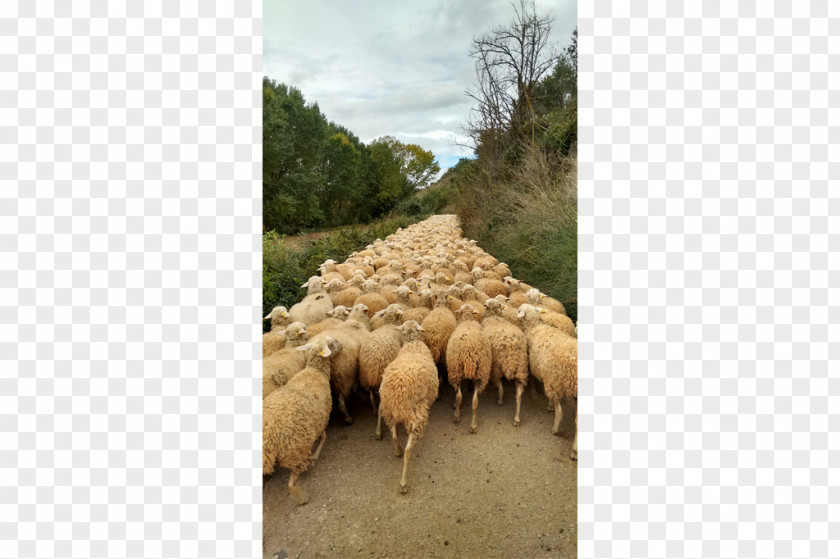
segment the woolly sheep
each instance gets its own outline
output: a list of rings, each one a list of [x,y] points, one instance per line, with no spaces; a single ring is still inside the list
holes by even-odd
[[[307,296],[300,302],[294,305],[289,311],[290,319],[295,322],[302,322],[309,326],[327,318],[327,312],[334,308],[332,301],[326,292]]]
[[[392,304],[384,312],[383,320],[385,324],[371,333],[361,345],[359,357],[359,383],[362,389],[368,389],[373,413],[377,415],[377,408],[375,400],[375,392],[381,384],[383,372],[387,366],[397,355],[401,347],[402,339],[400,332],[397,327],[401,322],[400,316],[401,312],[398,306]],[[377,424],[376,436],[377,440],[381,438],[381,433]]]
[[[278,328],[282,329],[292,322],[289,318],[289,314],[287,308],[284,306],[275,306],[272,310],[264,319],[265,320],[271,319],[271,330]]]
[[[422,436],[428,420],[430,407],[437,397],[439,385],[437,371],[428,347],[422,342],[423,328],[415,321],[408,321],[398,328],[402,330],[405,341],[397,356],[386,368],[380,388],[380,417],[384,419],[391,432],[396,457],[402,454],[397,434],[397,424],[403,424],[408,434],[404,455],[404,461],[399,491],[404,495],[408,490],[406,477],[408,465],[413,447]],[[378,420],[377,431],[380,431]]]
[[[462,398],[461,387],[462,380],[466,379],[473,380],[474,392],[472,403],[472,420],[470,428],[470,433],[475,433],[477,429],[477,423],[476,419],[479,393],[483,392],[488,382],[492,363],[492,349],[479,324],[475,319],[478,314],[471,306],[464,304],[457,312],[459,323],[448,342],[446,350],[446,365],[449,383],[456,391],[454,422],[458,423],[460,419],[460,407]]]
[[[540,320],[544,323],[559,329],[571,337],[576,338],[577,336],[576,330],[573,322],[567,315],[544,309],[546,312],[540,314]]]
[[[316,462],[326,439],[326,429],[329,419],[332,403],[330,391],[330,358],[343,351],[340,343],[330,338],[298,347],[297,351],[306,351],[306,367],[284,386],[271,393],[263,402],[263,475],[271,475],[277,466],[291,470],[288,487],[290,494],[300,506],[309,502],[308,496],[298,483],[298,478],[308,467]],[[313,444],[320,436],[320,441],[314,454],[310,454]]]
[[[526,337],[522,330],[510,323],[502,317],[503,304],[494,299],[489,299],[485,302],[486,312],[481,324],[484,333],[491,346],[492,356],[492,364],[490,376],[490,381],[495,384],[498,390],[498,404],[502,406],[503,400],[502,377],[516,383],[516,410],[513,425],[517,428],[521,423],[520,416],[521,397],[528,380],[529,369]]]
[[[547,396],[555,408],[555,421],[551,431],[558,435],[563,413],[561,399],[568,396],[577,398],[577,340],[548,325],[540,323],[540,309],[525,303],[519,310],[519,316],[525,330],[527,338],[530,370],[535,377],[543,382]],[[570,456],[573,460],[577,460],[577,419],[575,419],[576,430]]]
[[[422,323],[423,338],[430,350],[433,360],[436,364],[441,363],[445,357],[448,341],[457,326],[457,319],[453,312],[447,307],[447,296],[443,293],[439,293],[432,296],[435,307]]]
[[[339,305],[326,313],[327,318],[307,327],[307,331],[311,337],[314,337],[322,332],[339,325],[343,324],[351,311],[345,306]]]
[[[338,354],[331,357],[331,373],[330,377],[331,385],[337,396],[337,406],[346,424],[352,424],[354,420],[347,410],[346,401],[353,387],[357,384],[359,351],[363,340],[369,333],[363,325],[357,321],[347,320],[342,324],[310,338],[312,342],[320,341],[327,337],[332,337],[340,343],[343,349]]]
[[[533,288],[526,293],[529,298],[529,304],[541,307],[554,312],[565,315],[567,314],[562,303],[555,299],[546,295],[536,288]]]
[[[285,348],[263,358],[263,398],[284,384],[305,366],[305,356],[294,349],[306,343],[308,339],[308,333],[303,323],[296,322],[290,325],[282,332],[286,341]]]

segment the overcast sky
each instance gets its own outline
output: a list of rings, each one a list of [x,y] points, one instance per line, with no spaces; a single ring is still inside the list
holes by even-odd
[[[263,17],[264,45],[263,63],[266,76],[301,90],[307,102],[316,102],[327,119],[347,127],[365,143],[384,135],[391,135],[405,143],[415,143],[434,153],[444,171],[471,151],[455,144],[467,142],[462,130],[472,104],[464,92],[473,87],[475,75],[474,63],[468,55],[472,39],[496,25],[507,25],[515,14],[509,0],[438,0],[412,1],[374,0],[315,0],[306,2],[265,0]],[[568,45],[577,21],[577,0],[536,0],[537,14],[551,14],[554,18],[551,42],[561,47]]]

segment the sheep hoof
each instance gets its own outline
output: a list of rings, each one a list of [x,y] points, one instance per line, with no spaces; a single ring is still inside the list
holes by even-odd
[[[520,420],[516,420],[513,422],[513,426],[515,427],[519,427],[521,423],[521,421]]]
[[[560,434],[559,430],[556,430],[552,429],[552,435],[559,436]]]
[[[408,486],[406,485],[401,485],[400,488],[400,493],[404,495],[407,494],[408,490]]]
[[[348,416],[343,419],[344,423],[348,425],[352,425],[354,421],[354,418]]]
[[[572,449],[570,453],[570,459],[574,461],[577,461],[577,451],[576,449]]]
[[[380,433],[375,433],[375,440],[381,440],[382,438],[382,434]]]
[[[498,401],[497,399],[497,405],[502,406],[503,404],[503,400],[499,399]]]
[[[453,418],[453,422],[454,424],[458,424],[460,420],[460,418],[456,416],[454,417]]]
[[[471,434],[475,434],[477,431],[477,427],[470,427],[470,432]]]

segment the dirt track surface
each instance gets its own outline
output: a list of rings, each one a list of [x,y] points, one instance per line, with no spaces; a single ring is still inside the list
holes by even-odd
[[[313,558],[564,558],[577,556],[577,463],[569,459],[576,409],[572,400],[563,400],[564,415],[560,437],[550,435],[554,415],[546,410],[547,400],[541,389],[536,397],[528,387],[522,397],[521,426],[514,429],[515,388],[506,382],[504,406],[497,406],[495,389],[489,388],[479,398],[477,435],[469,434],[472,392],[465,381],[460,424],[452,423],[453,389],[443,382],[424,436],[414,448],[408,470],[408,495],[401,495],[398,491],[403,459],[395,457],[389,431],[383,421],[383,439],[374,440],[375,420],[366,395],[356,394],[350,409],[356,423],[347,427],[334,412],[327,430],[327,440],[317,464],[301,476],[301,485],[311,498],[308,504],[298,507],[288,492],[289,471],[281,469],[265,481],[263,495],[264,557]],[[404,449],[407,435],[399,426],[400,442]]]

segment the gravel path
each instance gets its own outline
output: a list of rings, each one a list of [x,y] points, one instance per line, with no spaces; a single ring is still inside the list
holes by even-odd
[[[368,400],[357,394],[350,408],[356,423],[346,427],[334,413],[327,431],[327,439],[318,464],[301,477],[301,484],[310,496],[310,503],[299,508],[288,494],[289,471],[281,469],[263,483],[264,557],[313,558],[341,557],[346,558],[564,558],[577,556],[577,463],[569,459],[576,410],[573,401],[564,401],[564,417],[560,437],[550,435],[554,415],[546,410],[547,401],[541,389],[536,397],[528,387],[523,395],[520,428],[511,426],[515,408],[514,387],[506,382],[504,406],[497,406],[495,389],[489,388],[479,398],[477,435],[469,435],[471,388],[465,392],[461,423],[452,424],[453,389],[442,382],[440,399],[434,404],[425,434],[413,451],[408,473],[409,494],[401,496],[398,489],[403,459],[395,457],[387,428],[383,425],[383,440],[374,440],[375,420]],[[406,433],[399,427],[400,444],[405,447]]]

